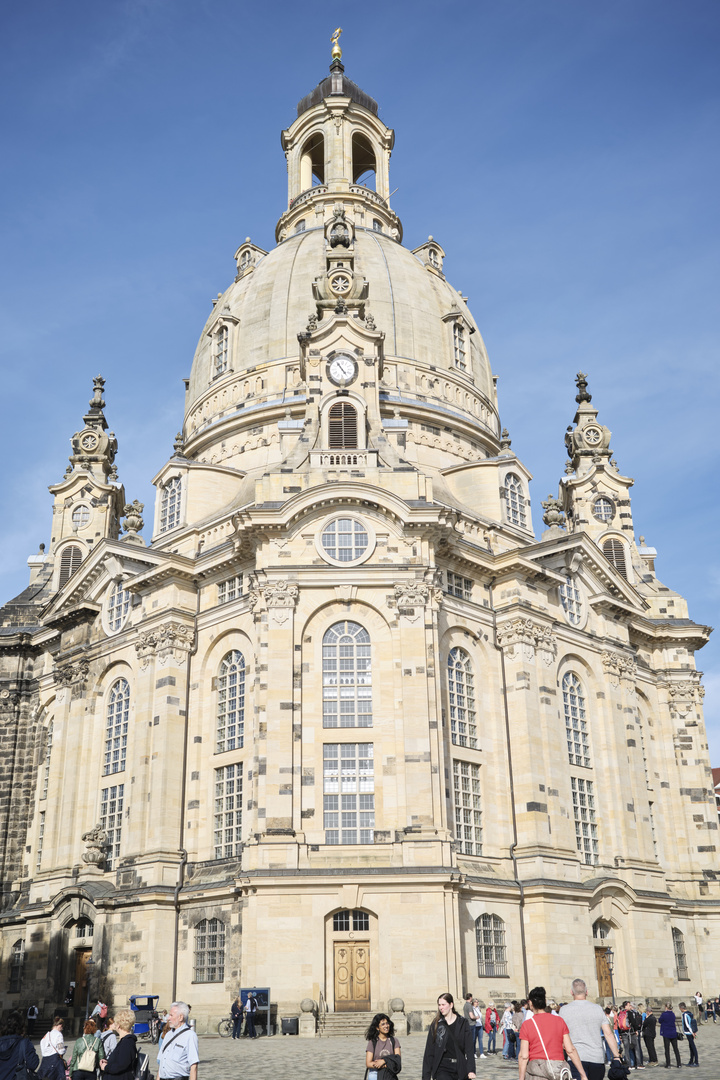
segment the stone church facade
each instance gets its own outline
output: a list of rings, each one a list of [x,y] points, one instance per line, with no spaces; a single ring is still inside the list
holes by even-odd
[[[580,973],[598,996],[610,996],[607,948],[612,948],[617,993],[677,998],[708,984],[720,961],[720,886],[715,809],[695,654],[710,632],[689,619],[685,600],[655,577],[656,552],[635,536],[628,478],[612,457],[609,435],[580,373],[559,496],[545,501],[541,539],[533,533],[528,473],[500,423],[495,383],[482,337],[464,298],[445,277],[445,251],[433,238],[410,252],[389,201],[393,132],[379,119],[377,104],[347,78],[337,49],[328,76],[299,104],[297,120],[282,134],[290,194],[270,253],[247,240],[236,252],[236,274],[204,326],[187,385],[184,422],[172,455],[159,471],[150,540],[142,540],[142,505],[125,503],[100,377],[53,498],[51,543],[30,560],[30,587],[0,610],[1,868],[0,1003],[4,1009],[36,999],[49,1013],[73,983],[118,1003],[142,991],[191,1001],[199,1030],[218,1022],[240,986],[268,986],[283,1013],[309,997],[332,1012],[386,1009],[399,997],[416,1026],[443,989],[503,1000],[541,982],[560,997]]]

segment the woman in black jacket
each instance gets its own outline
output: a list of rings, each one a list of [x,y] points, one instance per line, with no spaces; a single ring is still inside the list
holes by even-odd
[[[25,1037],[25,1021],[20,1011],[12,1011],[3,1023],[0,1032],[0,1080],[15,1080],[18,1069],[23,1063],[31,1070],[36,1070],[39,1065],[39,1059],[35,1050],[29,1039]]]
[[[438,999],[438,1013],[429,1027],[422,1069],[422,1080],[475,1080],[475,1061],[473,1049],[474,1037],[472,1028],[466,1019],[455,1011],[452,994],[444,993]]]
[[[648,1007],[646,1015],[642,1025],[642,1036],[647,1049],[649,1064],[658,1064],[657,1054],[655,1048],[655,1043],[657,1024],[657,1019],[653,1013],[652,1007]]]
[[[107,1059],[100,1060],[100,1067],[105,1077],[111,1077],[115,1080],[134,1080],[137,1057],[137,1048],[135,1035],[131,1033],[134,1023],[133,1013],[129,1010],[120,1010],[115,1013],[113,1025],[118,1037],[117,1045]]]

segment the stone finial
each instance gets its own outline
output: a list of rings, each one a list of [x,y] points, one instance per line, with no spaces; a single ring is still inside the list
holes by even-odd
[[[565,521],[565,515],[563,510],[561,501],[549,494],[547,500],[540,503],[545,512],[543,515],[543,521],[549,528],[558,527],[564,527]]]
[[[101,868],[105,865],[108,841],[108,835],[99,823],[93,828],[81,836],[86,845],[86,851],[82,853],[82,859],[86,864],[96,866]]]
[[[92,409],[103,409],[106,404],[102,396],[104,391],[105,379],[99,375],[93,379],[93,397],[90,399],[89,404]]]
[[[367,312],[365,318],[365,323],[366,329],[372,331],[376,330],[376,326],[374,318],[371,313]]]
[[[125,532],[124,541],[142,544],[144,544],[143,538],[138,535],[142,530],[144,526],[144,522],[141,516],[145,505],[136,500],[124,507],[123,515],[125,520]]]
[[[510,450],[511,446],[511,441],[508,429],[504,427],[501,433],[500,443],[500,447],[502,451],[506,451]]]
[[[339,39],[343,31],[341,27],[337,27],[334,31],[331,37],[332,48],[331,51],[331,56],[333,61],[339,61],[342,56],[342,50],[339,44]]]
[[[184,447],[184,443],[182,431],[177,432],[173,445],[174,452],[174,456],[182,456]]]
[[[565,463],[564,469],[565,475],[572,475],[574,472],[574,468],[572,460],[567,459]]]
[[[575,399],[578,404],[585,402],[591,402],[592,398],[591,394],[587,390],[587,374],[580,372],[577,373],[575,382],[578,388],[578,393]]]
[[[313,332],[317,329],[318,321],[317,312],[312,312],[308,317],[307,325],[306,328],[308,332]]]
[[[341,315],[348,315],[348,308],[346,303],[342,298],[338,298],[337,303],[334,310],[336,314]]]

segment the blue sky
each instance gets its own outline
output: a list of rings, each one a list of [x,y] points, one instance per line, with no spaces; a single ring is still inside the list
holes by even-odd
[[[118,467],[128,498],[152,503],[151,477],[167,458],[182,420],[183,387],[211,300],[234,276],[233,252],[246,235],[267,249],[286,201],[286,173],[278,132],[292,122],[297,101],[327,73],[330,31],[342,23],[346,73],[379,101],[383,119],[397,130],[390,177],[409,248],[434,235],[446,250],[446,275],[469,296],[499,380],[501,416],[532,473],[536,531],[540,500],[556,488],[565,461],[563,434],[574,413],[574,374],[584,369],[622,471],[632,477],[635,529],[658,549],[657,575],[688,598],[696,622],[717,622],[720,575],[718,544],[719,310],[720,6],[716,1],[477,0],[473,3],[373,0],[354,6],[230,0],[37,0],[3,8],[0,76],[1,178],[0,348],[3,440],[1,600],[16,594],[28,582],[25,561],[50,534],[49,484],[60,479],[96,373],[106,376],[107,417],[120,442]],[[720,766],[720,646],[714,640],[697,658],[706,675],[711,757]]]

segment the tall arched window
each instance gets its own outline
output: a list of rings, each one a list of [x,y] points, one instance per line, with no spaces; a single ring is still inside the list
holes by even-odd
[[[678,981],[682,981],[689,980],[688,970],[684,940],[684,935],[678,928],[672,927],[672,934],[676,966],[677,976]]]
[[[225,927],[223,921],[217,918],[201,920],[195,927],[194,982],[224,982],[225,941]]]
[[[182,483],[181,477],[177,476],[167,482],[162,489],[160,520],[160,531],[165,532],[177,526],[180,522]]]
[[[474,693],[474,676],[470,657],[462,648],[456,647],[450,650],[448,657],[448,691],[450,714],[451,739],[455,745],[477,748],[477,723]]]
[[[374,190],[376,186],[376,158],[371,142],[364,134],[357,132],[352,136],[353,182]]]
[[[505,477],[505,492],[506,516],[509,523],[522,527],[526,527],[526,501],[523,492],[522,482],[517,475],[510,473]]]
[[[490,978],[507,976],[507,953],[505,941],[505,924],[501,918],[493,914],[483,914],[475,921],[478,970],[478,975]]]
[[[69,545],[64,548],[61,554],[59,580],[59,588],[62,588],[79,567],[82,561],[83,555],[82,549],[77,545]]]
[[[569,623],[572,625],[577,625],[581,622],[582,616],[582,602],[581,595],[574,578],[568,574],[564,583],[560,585],[559,592],[562,606]]]
[[[126,679],[121,678],[113,684],[108,699],[106,722],[106,734],[104,764],[104,775],[124,771],[126,759],[129,712],[130,686]]]
[[[326,631],[323,640],[323,726],[327,728],[372,727],[371,647],[369,633],[356,622],[345,621],[335,624]]]
[[[45,746],[45,755],[43,765],[42,783],[41,792],[41,799],[46,799],[48,791],[53,737],[53,720],[51,719],[48,724],[46,733]]]
[[[241,749],[244,744],[245,664],[243,654],[236,649],[225,656],[221,664],[217,682],[218,697],[217,718],[217,733],[216,752],[220,753],[231,750]]]
[[[565,718],[569,764],[590,767],[589,742],[587,730],[585,700],[583,687],[578,677],[572,671],[563,675],[562,684],[563,705]]]
[[[300,161],[300,187],[301,191],[307,190],[316,184],[323,184],[325,169],[324,138],[321,132],[316,132],[308,139],[303,148]]]
[[[348,402],[340,402],[335,404],[330,408],[328,416],[328,444],[330,449],[358,449],[358,423],[357,412],[354,406]]]
[[[214,339],[214,373],[216,376],[222,374],[227,370],[228,364],[228,349],[229,331],[227,325],[223,325],[216,331]]]
[[[623,578],[627,579],[627,570],[624,545],[619,539],[612,537],[604,541],[602,549],[605,556]]]
[[[459,322],[454,322],[453,328],[454,363],[456,367],[464,370],[466,367],[466,346],[465,331],[463,325]]]
[[[9,983],[8,989],[10,993],[19,993],[21,989],[23,968],[24,964],[25,946],[23,940],[19,939],[13,943],[10,958]]]
[[[125,622],[129,611],[130,603],[130,593],[123,588],[122,582],[117,582],[112,588],[108,596],[107,607],[107,620],[108,626],[111,631],[117,631],[121,629]]]

